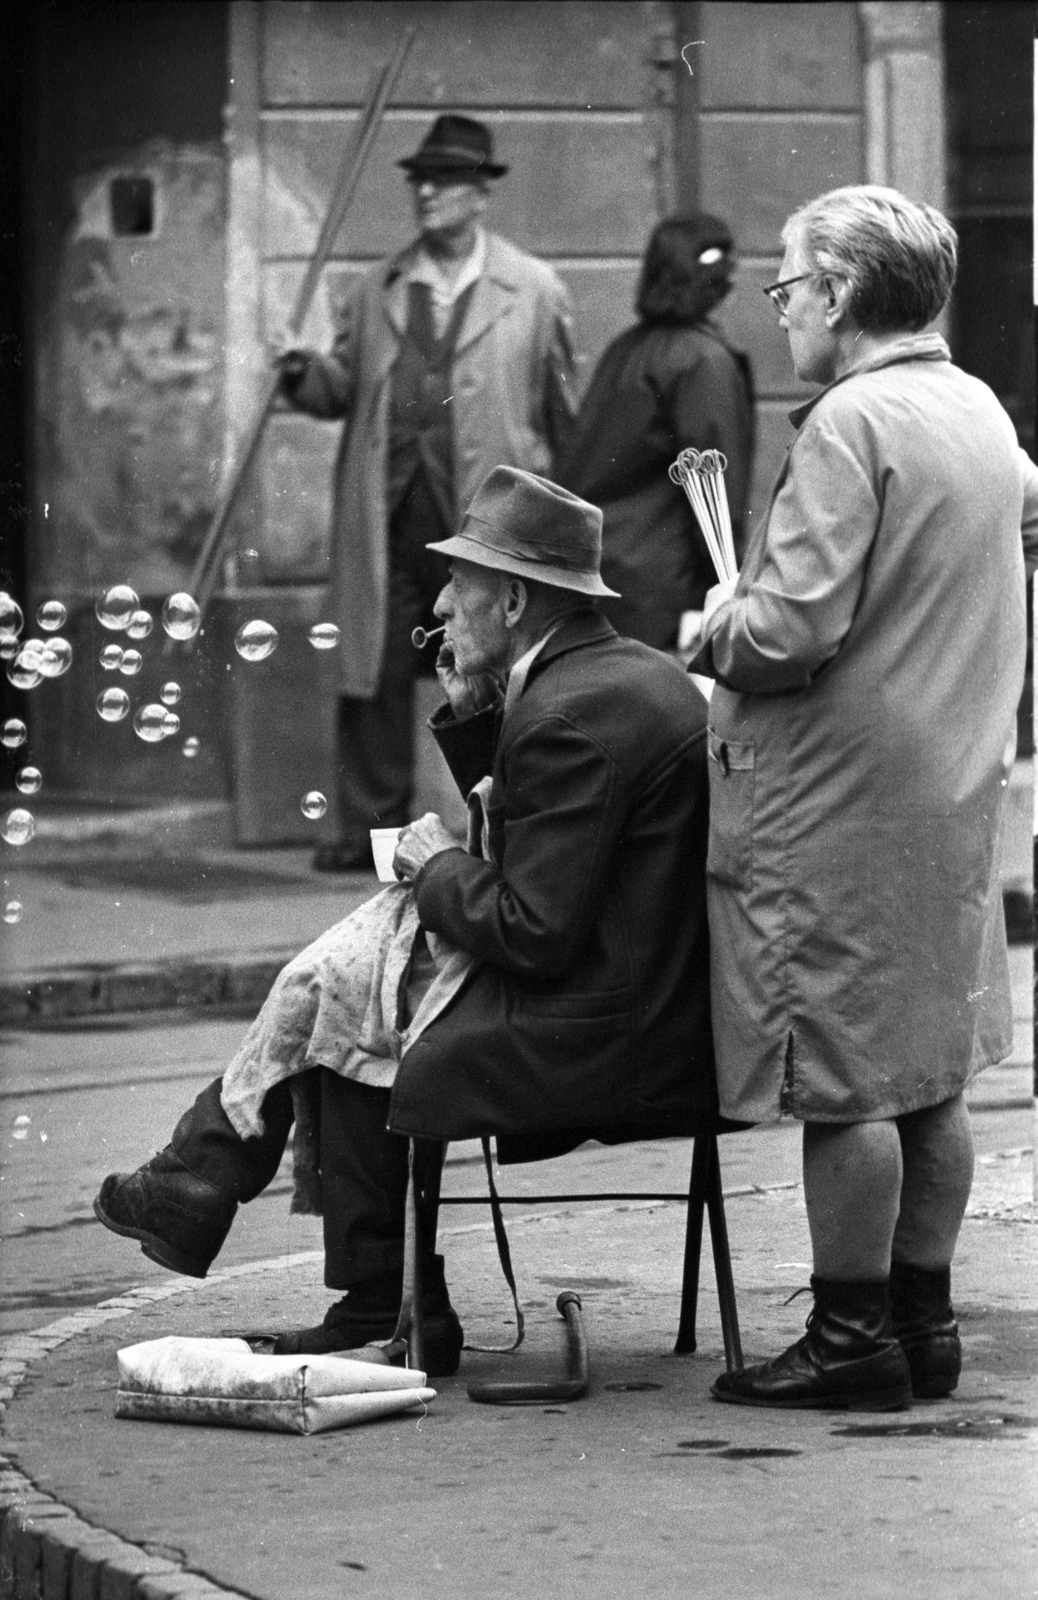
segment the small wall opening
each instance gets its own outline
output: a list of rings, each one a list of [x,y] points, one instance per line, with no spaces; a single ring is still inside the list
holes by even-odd
[[[113,234],[117,236],[149,236],[155,232],[155,199],[153,178],[144,176],[119,176],[111,180],[109,191],[111,221]]]

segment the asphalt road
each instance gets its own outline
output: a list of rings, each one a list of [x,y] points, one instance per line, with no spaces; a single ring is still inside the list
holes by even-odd
[[[132,1169],[166,1143],[177,1118],[196,1093],[222,1070],[241,1036],[243,1021],[193,1019],[177,1015],[140,1026],[141,1018],[105,1019],[90,1027],[5,1035],[0,1078],[0,1334],[33,1328],[141,1283],[168,1281],[168,1274],[145,1258],[133,1243],[113,1237],[93,1218],[92,1201],[106,1172]],[[502,1192],[521,1195],[610,1190],[685,1191],[688,1179],[689,1143],[678,1139],[614,1148],[591,1146],[558,1161],[504,1170]],[[290,1183],[287,1165],[265,1195],[240,1211],[220,1262],[226,1265],[319,1249],[320,1222],[288,1214]],[[726,1137],[721,1143],[725,1189],[792,1184],[799,1178],[799,1129],[786,1126]],[[1031,1140],[1030,1112],[1021,1109],[977,1112],[974,1118],[980,1157],[1022,1148]],[[484,1194],[485,1180],[478,1143],[450,1146],[444,1194]],[[485,1209],[444,1209],[440,1230],[469,1226],[486,1218]],[[301,1320],[317,1320],[324,1304],[301,1308]]]

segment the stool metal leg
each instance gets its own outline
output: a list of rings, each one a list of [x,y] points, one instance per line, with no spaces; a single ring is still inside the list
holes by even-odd
[[[734,1282],[724,1207],[720,1162],[716,1136],[710,1139],[712,1154],[707,1190],[707,1204],[727,1371],[742,1370],[743,1364]]]
[[[688,1201],[681,1304],[679,1326],[674,1353],[680,1355],[693,1353],[696,1348],[696,1320],[704,1212],[708,1190],[711,1148],[716,1153],[716,1139],[701,1134],[694,1139]]]

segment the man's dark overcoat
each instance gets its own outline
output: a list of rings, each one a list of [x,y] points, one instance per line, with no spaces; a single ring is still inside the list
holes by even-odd
[[[639,643],[621,638],[591,609],[562,625],[535,660],[522,695],[505,716],[496,708],[457,723],[447,707],[433,719],[433,730],[463,792],[492,772],[488,810],[490,861],[449,850],[430,859],[415,882],[421,925],[480,957],[481,964],[450,1006],[404,1053],[393,1092],[389,1125],[396,1133],[450,1139],[497,1133],[502,1159],[521,1159],[562,1149],[593,1136],[611,1141],[651,1134],[691,1132],[711,1119],[716,1103],[709,1007],[709,962],[705,899],[707,808],[704,699],[675,661]]]

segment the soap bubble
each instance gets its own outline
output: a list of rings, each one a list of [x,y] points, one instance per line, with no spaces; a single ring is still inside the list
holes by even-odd
[[[38,686],[43,680],[43,674],[40,666],[42,651],[28,649],[23,646],[8,664],[6,670],[6,676],[15,688],[23,690],[30,690]]]
[[[24,794],[33,794],[38,792],[42,784],[42,776],[38,768],[31,766],[26,766],[17,773],[15,780],[17,789]]]
[[[167,713],[165,707],[157,703],[150,703],[141,707],[136,713],[133,720],[134,730],[143,741],[153,743],[161,741],[165,736],[164,724]]]
[[[174,712],[167,710],[163,722],[163,737],[166,738],[174,736],[180,731],[180,717]]]
[[[123,653],[119,668],[120,673],[127,676],[136,676],[143,667],[143,658],[140,652],[132,648],[128,648]]]
[[[129,712],[130,702],[128,694],[122,688],[108,688],[101,692],[96,701],[96,708],[100,717],[104,720],[111,723],[123,720]]]
[[[24,908],[21,902],[17,900],[12,900],[6,903],[3,913],[3,919],[5,923],[12,925],[16,924],[21,920]]]
[[[160,694],[160,698],[163,704],[167,706],[174,706],[180,701],[182,692],[180,685],[173,681],[169,681],[163,687]]]
[[[27,1115],[20,1115],[15,1119],[12,1130],[12,1137],[16,1140],[24,1140],[28,1137],[29,1129],[31,1125],[31,1118]]]
[[[122,631],[126,629],[133,614],[139,608],[139,598],[134,590],[127,585],[116,585],[106,591],[96,604],[96,614],[102,626],[111,631]]]
[[[21,608],[15,600],[4,591],[0,596],[0,640],[7,642],[17,638],[24,624],[24,616]]]
[[[182,749],[182,753],[185,758],[192,759],[196,757],[200,749],[200,740],[195,736],[190,736],[184,742]]]
[[[119,668],[123,658],[123,648],[113,642],[104,646],[100,652],[99,663],[104,671],[111,671]]]
[[[60,601],[50,600],[41,604],[37,612],[37,623],[44,631],[55,632],[62,627],[67,619],[67,609]]]
[[[14,659],[19,668],[25,672],[37,674],[41,677],[57,677],[62,670],[58,654],[53,649],[54,641],[32,637],[22,641],[21,646]]]
[[[300,803],[300,808],[304,816],[310,820],[317,820],[324,816],[327,810],[327,801],[324,795],[319,791],[314,790],[305,794]]]
[[[168,596],[162,608],[162,625],[168,636],[176,640],[189,640],[197,634],[201,625],[201,613],[197,604],[191,595],[183,591]]]
[[[134,611],[126,628],[127,636],[135,640],[140,640],[149,636],[154,626],[152,616],[146,610],[140,609]]]
[[[71,665],[73,657],[72,647],[68,641],[62,637],[52,637],[44,642],[44,648],[39,661],[39,668],[46,678],[57,678],[67,671]]]
[[[0,743],[10,749],[16,748],[25,742],[27,738],[27,726],[21,719],[12,718],[5,721],[0,737]]]
[[[318,623],[311,627],[308,635],[309,641],[316,650],[330,650],[338,644],[341,636],[341,631],[338,626],[333,623]]]
[[[0,834],[7,843],[16,846],[23,846],[33,838],[36,830],[35,818],[25,809],[15,808],[6,815]]]
[[[239,628],[235,637],[235,647],[239,655],[244,659],[251,662],[265,659],[271,655],[277,647],[279,640],[277,630],[270,624],[261,620],[253,620]]]

